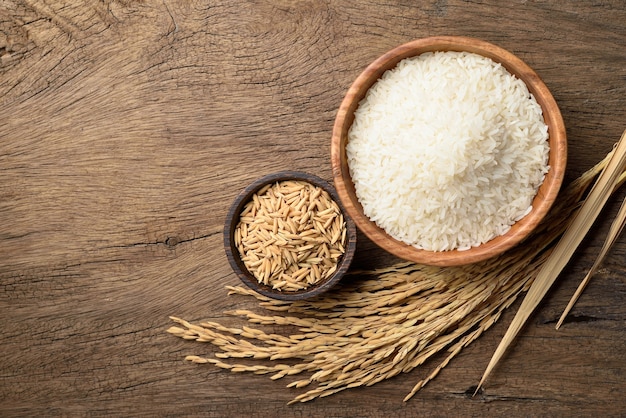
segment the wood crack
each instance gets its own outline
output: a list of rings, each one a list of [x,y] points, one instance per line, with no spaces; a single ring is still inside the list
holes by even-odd
[[[170,236],[163,240],[159,240],[152,242],[140,242],[118,245],[104,247],[107,248],[125,248],[142,247],[164,245],[171,248],[175,247],[179,245],[195,241],[204,239],[209,238],[221,232],[220,231],[184,239],[180,239],[174,235]]]

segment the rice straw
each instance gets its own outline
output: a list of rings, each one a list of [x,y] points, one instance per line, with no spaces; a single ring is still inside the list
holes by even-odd
[[[626,166],[626,132],[625,130],[613,151],[608,163],[602,171],[587,198],[544,264],[533,282],[516,315],[491,359],[476,389],[474,395],[478,392],[491,372],[502,357],[507,349],[561,272],[589,230],[616,186]]]
[[[556,326],[557,331],[559,329],[568,314],[582,293],[592,277],[601,264],[611,248],[623,230],[626,224],[626,198],[625,198],[620,208],[616,217],[611,226],[607,237],[596,260],[583,280],[578,287],[561,316]]]

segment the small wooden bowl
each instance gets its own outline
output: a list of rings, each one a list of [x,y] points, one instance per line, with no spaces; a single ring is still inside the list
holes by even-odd
[[[440,266],[464,265],[481,261],[500,254],[516,245],[526,237],[544,217],[556,199],[565,174],[567,155],[567,146],[565,126],[559,109],[549,90],[535,72],[527,65],[513,54],[492,44],[474,38],[442,36],[420,39],[398,46],[377,59],[364,70],[353,83],[341,104],[334,124],[331,147],[331,159],[335,188],[346,210],[361,231],[377,245],[400,258],[419,263]],[[508,232],[481,245],[464,251],[453,250],[438,252],[421,250],[393,238],[364,215],[363,209],[356,196],[355,187],[351,178],[346,155],[347,134],[354,120],[354,112],[370,87],[381,77],[384,72],[395,67],[400,60],[427,52],[437,51],[465,51],[478,54],[500,63],[512,74],[524,81],[542,109],[545,122],[548,126],[550,151],[549,158],[550,169],[545,179],[532,203],[533,209],[529,214],[514,224]]]
[[[356,247],[356,227],[353,221],[347,214],[334,188],[326,181],[316,176],[302,172],[292,171],[283,171],[259,178],[248,186],[237,196],[228,212],[224,230],[224,246],[228,261],[234,271],[243,283],[260,294],[271,298],[288,301],[300,300],[316,296],[328,290],[338,283],[347,271],[353,259]],[[269,286],[259,282],[247,269],[239,256],[239,252],[235,245],[234,232],[239,222],[239,218],[245,204],[251,200],[253,195],[265,185],[288,180],[294,180],[307,182],[325,190],[338,205],[342,212],[347,229],[345,251],[339,260],[335,273],[326,280],[299,291],[278,291]]]

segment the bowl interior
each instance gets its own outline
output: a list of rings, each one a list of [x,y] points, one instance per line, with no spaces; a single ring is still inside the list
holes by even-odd
[[[378,245],[389,252],[401,258],[420,263],[441,266],[462,265],[481,261],[506,251],[517,244],[532,231],[546,214],[556,198],[565,173],[567,155],[566,133],[560,110],[548,89],[536,73],[526,64],[510,52],[487,42],[471,38],[461,37],[433,37],[417,40],[397,47],[380,57],[367,67],[352,84],[340,106],[334,125],[331,148],[331,162],[336,190],[348,213],[362,232]],[[465,51],[481,55],[501,64],[512,74],[523,81],[542,108],[544,119],[548,127],[550,151],[549,156],[549,170],[532,203],[533,209],[529,214],[514,224],[506,234],[497,237],[482,245],[464,251],[454,250],[438,252],[421,250],[393,238],[363,214],[363,209],[356,196],[355,188],[350,176],[346,153],[347,135],[354,120],[354,113],[370,87],[388,70],[393,68],[403,59],[434,51]]]
[[[224,248],[231,267],[243,283],[250,288],[265,296],[281,300],[300,300],[318,295],[328,290],[337,283],[347,271],[353,258],[356,247],[356,226],[344,208],[334,188],[326,181],[316,176],[307,173],[295,171],[282,171],[259,178],[243,190],[235,199],[228,212],[224,230]],[[302,290],[294,291],[278,291],[269,286],[259,282],[247,269],[240,257],[234,238],[235,230],[239,221],[239,217],[246,203],[251,200],[253,195],[265,185],[286,180],[297,180],[304,181],[324,189],[338,205],[343,214],[347,230],[345,252],[340,258],[335,273],[327,279]]]

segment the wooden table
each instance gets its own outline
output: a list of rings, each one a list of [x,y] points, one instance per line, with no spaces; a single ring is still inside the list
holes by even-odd
[[[285,405],[299,392],[261,376],[235,374],[183,361],[186,354],[211,353],[211,348],[167,335],[170,314],[194,320],[230,321],[222,312],[235,307],[254,308],[250,299],[226,296],[225,286],[238,284],[222,249],[222,228],[227,209],[238,192],[258,176],[284,169],[303,170],[330,180],[329,145],[335,113],[349,85],[368,63],[389,49],[410,40],[433,35],[465,35],[484,39],[512,51],[534,68],[553,92],[566,121],[569,144],[568,182],[603,158],[626,127],[626,8],[622,0],[595,2],[458,1],[291,1],[130,2],[104,1],[72,2],[35,0],[0,2],[0,348],[0,416],[87,415],[146,416],[168,415],[237,416],[503,416],[626,415],[626,326],[626,238],[622,236],[558,333],[553,325],[591,263],[626,192],[620,189],[561,277],[478,397],[469,396],[519,305],[512,306],[494,327],[467,348],[434,380],[405,405],[401,400],[426,371],[415,370],[368,388],[350,390],[306,404]],[[354,267],[373,268],[398,261],[360,236]]]

